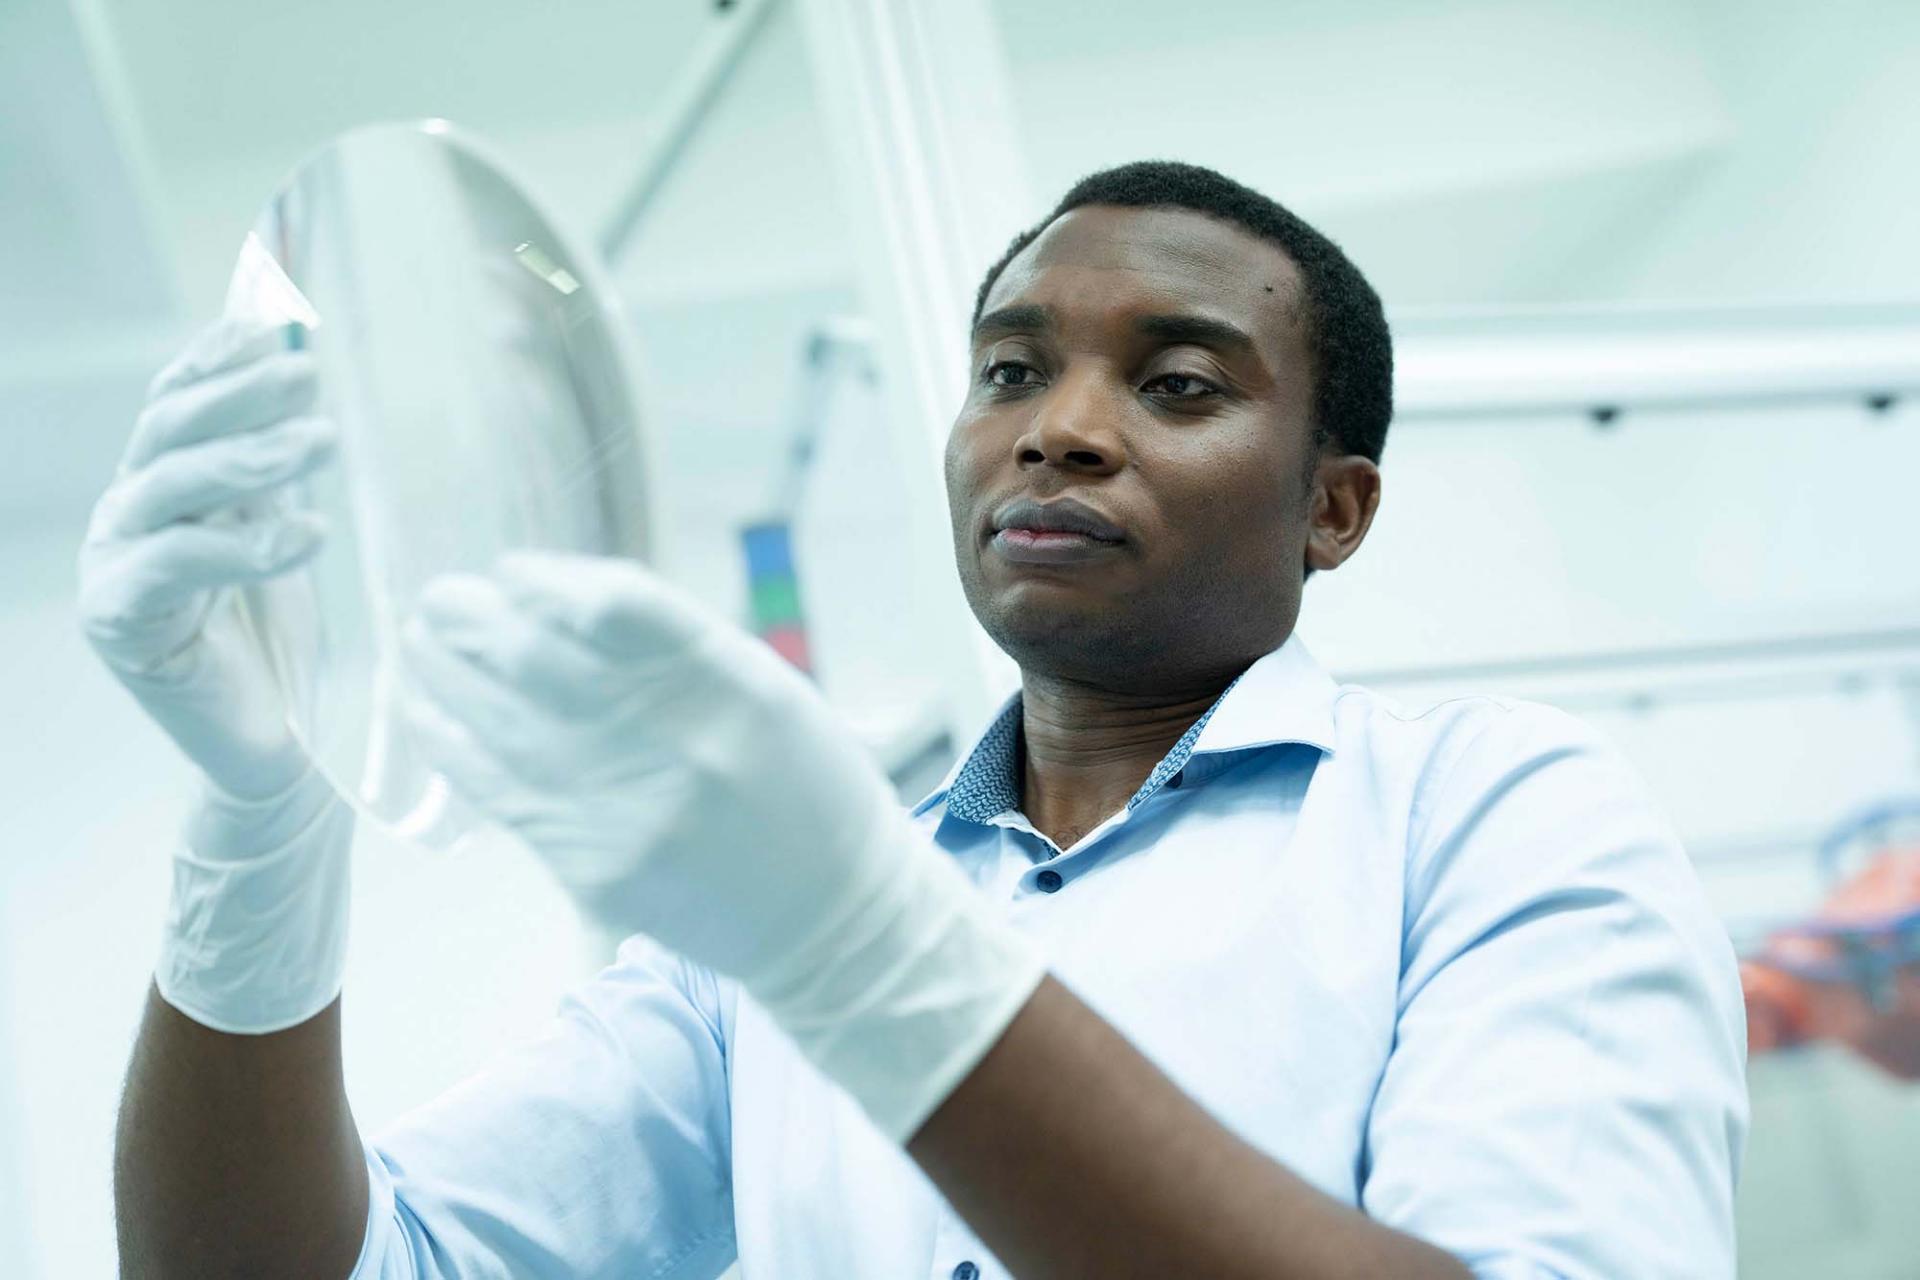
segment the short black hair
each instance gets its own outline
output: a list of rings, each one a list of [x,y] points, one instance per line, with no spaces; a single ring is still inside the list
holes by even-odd
[[[1016,236],[979,285],[972,318],[977,324],[991,288],[1009,262],[1063,214],[1085,205],[1182,208],[1231,223],[1281,248],[1298,268],[1304,289],[1302,315],[1314,361],[1314,424],[1317,440],[1379,461],[1392,413],[1392,345],[1380,298],[1361,273],[1333,242],[1274,200],[1206,167],[1171,161],[1140,161],[1096,172],[1078,181],[1043,220]]]

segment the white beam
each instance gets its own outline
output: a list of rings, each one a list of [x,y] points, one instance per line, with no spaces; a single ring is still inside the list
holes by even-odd
[[[863,302],[874,325],[890,429],[897,433],[914,522],[908,532],[921,573],[912,587],[916,629],[938,648],[928,654],[951,688],[953,727],[957,735],[975,728],[1014,684],[1013,666],[981,632],[965,604],[954,569],[942,470],[946,433],[966,388],[967,323],[978,277],[1035,211],[1019,152],[1006,64],[994,15],[986,0],[799,0],[822,115],[834,144],[835,165]]]
[[[1644,307],[1586,310],[1557,308],[1395,316],[1397,418],[1464,417],[1721,405],[1736,403],[1910,395],[1920,391],[1920,306],[1867,305],[1753,308]]]

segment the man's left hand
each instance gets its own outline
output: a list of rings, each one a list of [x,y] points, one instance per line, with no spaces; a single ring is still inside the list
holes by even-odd
[[[888,783],[810,685],[765,645],[711,614],[634,562],[545,553],[508,555],[488,575],[449,575],[430,582],[405,630],[408,726],[427,758],[467,799],[534,848],[592,918],[615,929],[645,932],[691,958],[740,979],[816,1062],[853,1092],[896,1138],[904,1138],[986,1050],[1038,984],[1042,968],[1027,943],[986,911],[960,873],[911,829]]]

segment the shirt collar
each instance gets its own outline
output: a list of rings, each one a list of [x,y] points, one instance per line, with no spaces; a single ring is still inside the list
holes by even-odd
[[[1127,804],[1130,809],[1154,793],[1195,755],[1236,751],[1290,743],[1306,744],[1330,754],[1334,745],[1333,703],[1338,688],[1296,636],[1249,666],[1166,755]],[[912,813],[917,817],[944,799],[950,816],[982,824],[1020,805],[1018,751],[1022,706],[1018,692],[1008,699],[970,750]]]
[[[1331,755],[1335,748],[1334,703],[1339,688],[1296,635],[1251,665],[1210,711],[1193,750],[1194,754],[1231,751],[1289,743],[1307,744]]]

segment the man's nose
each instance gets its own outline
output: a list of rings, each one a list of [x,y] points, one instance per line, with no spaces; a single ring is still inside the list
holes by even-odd
[[[1091,474],[1110,474],[1124,465],[1125,453],[1118,424],[1125,409],[1114,401],[1114,393],[1095,372],[1063,376],[1041,394],[1027,429],[1016,442],[1016,459],[1022,468],[1045,465]]]

